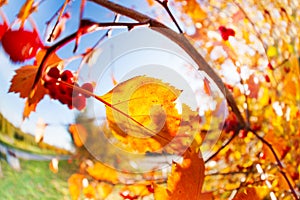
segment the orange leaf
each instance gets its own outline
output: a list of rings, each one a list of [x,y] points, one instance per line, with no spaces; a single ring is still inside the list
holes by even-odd
[[[208,84],[210,84],[209,80],[205,77],[203,81],[204,83],[204,90],[207,95],[211,96],[211,92],[210,85]]]
[[[73,140],[75,145],[78,147],[82,147],[86,140],[87,136],[87,131],[85,127],[83,125],[79,124],[73,124],[69,126],[69,132],[71,133],[72,137]]]
[[[182,164],[179,164],[174,162],[172,166],[172,171],[168,178],[166,191],[163,191],[163,188],[155,186],[154,189],[155,190],[154,195],[156,200],[164,199],[169,200],[180,200],[182,199],[197,200],[201,199],[201,191],[204,180],[205,175],[204,174],[205,167],[203,158],[199,157],[199,153],[196,152],[195,144],[192,144],[190,148],[188,148],[184,155],[184,158]]]
[[[116,170],[103,164],[99,162],[96,162],[92,167],[88,167],[87,170],[87,171],[91,177],[92,176],[95,179],[101,181],[106,181],[111,183],[114,184],[118,183],[118,174]]]
[[[37,66],[33,66],[27,65],[29,66],[24,66],[20,68],[15,71],[16,73],[12,79],[11,81],[11,85],[9,89],[9,92],[12,92],[19,93],[20,97],[23,98],[27,98],[29,95],[31,91],[31,87],[33,83],[38,68]]]
[[[201,8],[201,4],[200,4],[195,0],[191,0],[187,1],[183,1],[186,2],[182,5],[183,13],[185,13],[191,17],[195,22],[198,22],[204,20],[207,16],[206,12]],[[176,1],[180,1],[182,0],[178,0]]]
[[[73,174],[68,180],[69,190],[72,200],[78,200],[79,197],[81,192],[82,186],[82,182],[84,178],[85,177],[81,174]]]
[[[113,190],[113,186],[110,184],[104,182],[100,182],[97,186],[96,189],[98,194],[100,198],[101,199],[105,199],[112,191]]]
[[[144,76],[138,76],[119,84],[112,90],[103,96],[101,98],[111,105],[106,107],[106,112],[108,121],[113,134],[120,142],[122,144],[127,143],[129,152],[132,149],[138,150],[142,153],[149,151],[156,151],[170,142],[176,135],[178,131],[180,121],[180,117],[174,103],[181,91],[157,79]],[[140,143],[149,144],[151,145],[140,145]]]
[[[54,173],[58,173],[58,163],[59,163],[58,159],[54,158],[50,161],[49,166],[50,170]]]
[[[133,151],[141,153],[150,152],[160,152],[177,153],[182,154],[189,145],[193,139],[195,134],[199,132],[199,116],[197,112],[192,110],[185,104],[181,104],[181,114],[179,114],[175,101],[180,96],[181,91],[167,83],[155,78],[143,76],[137,76],[120,83],[104,96],[98,97],[101,100],[106,102],[106,114],[109,125],[112,131],[108,137],[115,137],[114,145],[118,146],[123,149],[130,152]]]
[[[32,90],[32,86],[34,82],[38,69],[38,67],[42,60],[46,52],[46,50],[42,50],[40,51],[39,51],[36,57],[36,65],[30,65],[24,66],[20,68],[15,71],[16,73],[13,78],[12,77],[11,84],[9,90],[9,92],[19,93],[20,97],[23,98],[27,98],[23,114],[23,119],[29,116],[29,114],[33,111],[35,111],[37,104],[43,99],[44,95],[48,93],[48,92],[44,87],[41,81],[38,82],[34,92]],[[51,54],[53,55],[50,55],[47,61],[46,66],[51,67],[59,65],[62,60],[55,54]]]
[[[245,191],[241,192],[238,193],[234,199],[235,200],[259,200],[261,199],[257,193],[256,189],[254,188],[247,188]]]
[[[148,187],[152,185],[152,183],[148,181],[145,181],[145,182],[133,184],[134,185],[128,185],[122,188],[121,191],[122,192],[126,192],[130,194],[131,196],[135,196],[144,197],[149,195],[152,194],[151,191],[149,191]]]
[[[256,79],[255,75],[251,75],[248,80],[247,82],[250,92],[249,96],[250,98],[254,98],[257,99],[258,97],[258,95],[260,87],[258,80],[258,78],[256,82],[256,80],[255,77]]]
[[[2,7],[2,6],[7,4],[8,2],[8,0],[0,0],[0,7]]]
[[[86,198],[90,199],[94,199],[96,195],[96,191],[94,187],[90,185],[86,186],[88,187],[83,188],[83,193]]]
[[[32,13],[38,9],[32,4],[34,4],[34,0],[27,0],[23,5],[19,12],[17,16],[21,21],[21,27],[23,26],[25,21],[30,15]]]

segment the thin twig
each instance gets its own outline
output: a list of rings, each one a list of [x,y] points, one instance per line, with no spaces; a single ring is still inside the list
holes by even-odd
[[[226,176],[240,174],[246,174],[249,172],[247,171],[234,171],[232,172],[222,173],[218,172],[209,174],[204,175],[206,176]]]
[[[276,152],[271,143],[270,143],[262,137],[255,132],[257,131],[251,130],[250,130],[258,139],[270,149],[272,153],[275,158],[277,164],[281,174],[282,174],[287,183],[288,184],[291,191],[291,192],[296,200],[299,200],[299,198],[292,184],[288,178],[286,174],[283,170],[284,168],[280,159]]]
[[[45,70],[47,60],[51,54],[59,49],[67,43],[73,40],[77,37],[78,32],[76,30],[76,32],[68,36],[55,44],[47,49],[46,52],[45,56],[44,56],[36,74],[34,82],[32,86],[32,90],[30,95],[29,96],[29,101],[35,93],[35,89],[38,82],[42,76],[42,74]],[[146,22],[128,23],[118,23],[112,22],[100,23],[89,21],[87,22],[90,24],[82,24],[82,26],[88,26],[84,28],[95,26],[95,27],[92,31],[88,31],[81,33],[84,34],[89,33],[93,31],[95,31],[102,28],[107,28],[109,29],[113,27],[126,27],[129,29],[131,29],[136,26],[149,24],[148,23],[150,22],[144,21]]]
[[[227,100],[228,104],[232,109],[232,110],[236,115],[241,126],[243,127],[247,127],[244,119],[239,109],[231,92],[227,89],[222,80],[218,75],[213,68],[211,68],[205,60],[190,42],[183,34],[179,34],[156,20],[135,10],[128,8],[110,1],[104,0],[89,0],[114,12],[140,22],[144,22],[149,20],[150,27],[153,30],[158,32],[165,36],[177,44],[194,60],[197,65],[199,70],[206,72],[208,76],[210,76],[214,81]]]
[[[230,144],[233,140],[238,134],[239,133],[239,129],[237,130],[236,130],[234,134],[224,143],[222,145],[219,149],[206,160],[205,159],[205,163],[207,163],[211,160],[216,156],[218,155],[220,151],[221,151]]]
[[[168,0],[159,1],[161,0],[154,0],[161,5],[166,11],[172,20],[173,22],[176,26],[179,32],[182,34],[183,32],[174,16],[170,10],[168,4]]]

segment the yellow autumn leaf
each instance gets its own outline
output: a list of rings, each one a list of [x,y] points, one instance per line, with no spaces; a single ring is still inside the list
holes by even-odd
[[[267,56],[269,57],[273,57],[278,55],[277,48],[274,46],[269,46],[267,50]]]
[[[193,20],[193,21],[197,22],[201,21],[207,17],[207,15],[205,11],[201,8],[201,4],[200,4],[195,0],[184,1],[180,0],[175,0],[179,2],[184,2],[182,6],[183,12],[190,16]]]
[[[175,101],[181,93],[181,91],[170,85],[154,78],[143,76],[138,76],[119,84],[109,92],[100,98],[107,103],[106,110],[106,116],[110,127],[112,131],[112,136],[116,139],[114,144],[128,151],[133,151],[141,153],[157,151],[163,150],[172,153],[179,149],[183,149],[182,154],[188,146],[199,127],[199,117],[197,112],[192,111],[187,105],[183,104],[181,110],[183,114],[179,114]],[[191,119],[197,122],[195,126],[187,126],[191,123]],[[188,128],[192,130],[186,130]]]
[[[80,174],[73,174],[68,180],[69,190],[72,200],[78,200],[79,197],[81,192],[82,186],[82,182],[84,178],[84,175]]]
[[[96,192],[95,188],[91,185],[87,185],[89,186],[83,188],[83,192],[84,196],[88,199],[94,199],[96,196]]]
[[[21,26],[23,26],[25,21],[26,21],[26,20],[32,13],[36,11],[37,8],[34,5],[34,0],[27,0],[23,5],[19,12],[17,16],[20,20],[21,22]]]
[[[99,197],[101,198],[99,199],[105,199],[112,191],[113,190],[113,186],[110,184],[103,182],[99,182],[101,183],[97,184],[96,189],[97,192]]]
[[[118,183],[118,174],[116,170],[103,164],[99,162],[97,162],[92,166],[87,168],[87,173],[95,179],[101,181],[106,181],[111,183],[114,184]]]

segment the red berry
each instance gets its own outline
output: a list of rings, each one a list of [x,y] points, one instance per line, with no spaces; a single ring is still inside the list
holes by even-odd
[[[224,127],[223,128],[226,133],[230,133],[228,132],[233,131],[237,129],[239,124],[236,116],[233,112],[230,112],[225,121]]]
[[[154,193],[154,188],[152,184],[146,186],[148,190],[150,193]]]
[[[9,30],[5,32],[2,38],[2,44],[3,48],[13,62],[23,62],[28,59],[35,57],[36,53],[37,53],[38,49],[42,47],[42,43],[37,33],[33,31],[33,32],[28,31],[21,29],[19,30]]]
[[[230,35],[231,36],[235,36],[235,32],[234,30],[230,28],[226,28],[225,26],[220,26],[219,29],[220,32],[223,39],[223,40],[227,41]]]
[[[68,83],[73,84],[73,77],[74,77],[72,72],[69,70],[65,70],[60,76],[61,80]]]
[[[57,67],[54,67],[50,68],[46,75],[44,77],[45,82],[57,82],[57,81],[60,76],[60,71]]]
[[[242,139],[247,137],[248,131],[244,130],[240,130],[239,134],[238,135],[241,139],[242,137]]]
[[[0,24],[0,41],[2,37],[8,29],[8,26],[5,22],[4,24]]]
[[[270,77],[267,75],[265,75],[265,81],[269,83],[270,81]]]
[[[81,110],[85,108],[86,106],[86,98],[83,96],[79,96],[72,98],[73,99],[72,104],[76,109]]]
[[[90,83],[85,83],[80,87],[83,89],[91,93],[93,93],[93,85]],[[91,95],[84,93],[82,94],[87,98],[89,98]]]

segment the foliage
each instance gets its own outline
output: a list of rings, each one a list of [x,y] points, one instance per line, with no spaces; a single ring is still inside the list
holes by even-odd
[[[119,147],[124,146],[128,152],[155,153],[176,137],[176,145],[163,150],[168,153],[174,153],[174,149],[184,149],[182,163],[173,162],[168,176],[154,179],[161,174],[155,170],[149,175],[145,174],[142,180],[133,179],[128,183],[129,176],[124,165],[119,172],[95,160],[86,145],[98,130],[92,130],[94,126],[82,126],[79,122],[68,127],[77,149],[75,157],[82,161],[77,172],[68,179],[71,197],[76,200],[80,197],[104,199],[114,190],[120,190],[119,197],[125,199],[136,199],[148,196],[158,199],[299,199],[300,178],[299,125],[300,76],[299,57],[300,40],[299,36],[300,6],[298,1],[218,1],[148,0],[149,6],[154,11],[148,16],[131,7],[126,7],[122,4],[104,0],[91,0],[94,4],[81,0],[78,25],[70,35],[64,34],[66,22],[74,19],[68,8],[73,1],[65,1],[47,24],[47,29],[53,20],[57,18],[47,41],[42,44],[34,21],[30,16],[44,3],[27,0],[19,11],[16,22],[10,24],[3,14],[0,34],[2,46],[12,62],[30,62],[16,70],[16,75],[12,78],[9,92],[19,93],[20,97],[26,99],[23,118],[28,118],[45,95],[66,105],[66,109],[76,109],[81,111],[86,108],[86,98],[90,97],[105,105],[107,120],[100,128],[106,137],[116,139]],[[129,30],[145,25],[168,38],[181,47],[210,78],[223,93],[228,103],[230,112],[218,142],[213,148],[214,153],[205,160],[199,157],[199,148],[206,132],[208,136],[207,121],[196,127],[194,125],[201,122],[200,117],[185,104],[187,116],[177,111],[175,102],[180,90],[160,80],[149,77],[138,76],[116,85],[111,91],[99,96],[94,92],[95,82],[82,82],[79,76],[82,65],[91,61],[98,45],[109,38],[113,29],[117,27],[124,27]],[[98,22],[94,19],[83,18],[87,5],[108,8],[105,12],[115,17],[109,22]],[[90,46],[83,44],[84,35],[92,35],[100,30],[101,35],[96,43]],[[57,55],[60,49],[67,51],[71,41],[74,46],[71,59]],[[106,156],[118,163],[118,157],[103,144],[102,148],[107,150]],[[209,86],[210,80],[204,79],[203,90],[207,95],[212,95]],[[79,59],[80,64],[72,71],[68,61],[74,59]],[[180,132],[179,128],[179,118],[191,123]],[[193,135],[193,141],[185,140],[183,132]],[[18,38],[16,43],[13,39],[16,35],[28,35],[28,39]],[[28,22],[33,26],[33,31],[25,30]],[[175,24],[176,29],[167,28],[171,23]],[[0,2],[0,6],[8,6],[4,2]],[[159,124],[164,118],[166,123]],[[156,123],[151,125],[151,118]],[[161,130],[154,135],[156,129]],[[162,113],[163,108],[167,113]]]

